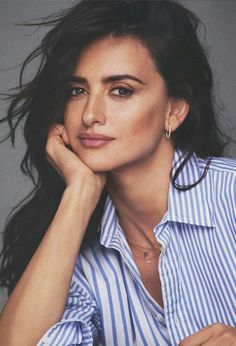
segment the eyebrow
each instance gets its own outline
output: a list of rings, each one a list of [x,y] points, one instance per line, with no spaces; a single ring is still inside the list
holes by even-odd
[[[142,81],[142,80],[132,75],[126,74],[122,75],[115,75],[109,76],[102,78],[102,83],[104,84],[108,84],[112,82],[119,81],[126,79],[132,80],[137,82],[143,85],[146,83]],[[69,82],[73,82],[85,84],[89,84],[88,83],[87,79],[81,76],[72,76],[69,78]]]

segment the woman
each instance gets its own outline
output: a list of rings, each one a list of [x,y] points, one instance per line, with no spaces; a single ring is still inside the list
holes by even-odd
[[[28,147],[22,166],[24,171],[35,180],[35,189],[29,199],[11,218],[5,231],[1,280],[11,293],[0,319],[1,345],[155,345],[235,345],[234,259],[235,203],[235,161],[221,157],[224,143],[220,140],[212,104],[212,75],[205,53],[197,38],[198,19],[188,10],[173,1],[120,1],[82,1],[62,16],[47,22],[55,25],[28,61],[42,53],[40,68],[32,81],[22,87],[18,94],[14,96],[7,117],[13,133],[19,121],[25,118],[25,136]]]

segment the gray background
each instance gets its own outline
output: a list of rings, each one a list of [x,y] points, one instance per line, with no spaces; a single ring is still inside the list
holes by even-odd
[[[228,123],[228,131],[235,139],[236,118],[234,112],[236,108],[236,99],[235,95],[236,87],[236,61],[235,57],[236,49],[236,0],[182,0],[181,2],[195,12],[202,20],[205,24],[207,29],[207,35],[201,34],[202,40],[207,46],[210,57],[210,61],[212,65],[215,76],[215,86],[221,105],[224,104],[224,120],[222,123],[223,128]],[[66,0],[0,0],[0,92],[3,92],[17,84],[19,65],[25,58],[30,51],[38,45],[45,31],[41,29],[36,31],[32,28],[20,27],[13,24],[20,23],[34,19],[51,13],[69,6],[78,1]],[[30,181],[20,173],[19,165],[23,155],[25,146],[21,136],[21,128],[17,136],[16,146],[13,150],[9,142],[0,145],[0,230],[2,231],[7,216],[10,211],[30,190],[32,186]],[[7,105],[6,101],[1,101],[0,106],[0,117],[4,116]],[[229,148],[228,156],[236,158],[236,145],[234,144]],[[0,127],[0,139],[6,133],[7,127],[5,124]],[[5,299],[5,295],[3,291],[0,295],[0,311]]]

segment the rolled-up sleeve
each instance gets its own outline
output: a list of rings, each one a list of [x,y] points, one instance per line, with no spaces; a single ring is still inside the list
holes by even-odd
[[[77,282],[72,279],[72,283],[70,288],[66,305],[61,321],[52,326],[44,335],[37,344],[37,346],[54,346],[95,345],[99,340],[99,333],[100,321],[99,314],[95,300],[90,291],[89,292]]]

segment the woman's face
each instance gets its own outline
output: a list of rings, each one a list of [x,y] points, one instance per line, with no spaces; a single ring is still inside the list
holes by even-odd
[[[165,122],[171,110],[171,101],[168,96],[164,80],[156,70],[154,63],[146,47],[138,40],[132,37],[115,38],[110,36],[93,43],[84,49],[80,57],[69,86],[70,94],[66,108],[64,122],[68,140],[74,152],[94,171],[110,171],[136,164],[157,153],[159,148],[164,146],[167,141],[165,137]]]

